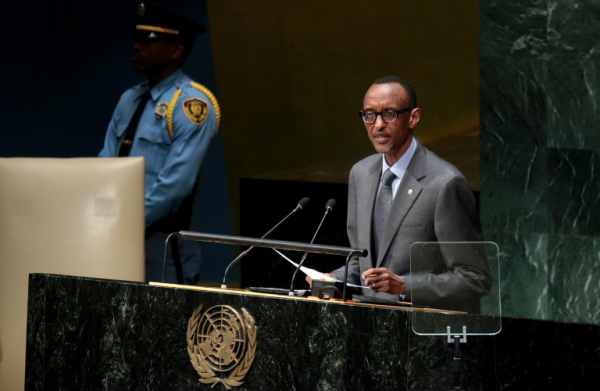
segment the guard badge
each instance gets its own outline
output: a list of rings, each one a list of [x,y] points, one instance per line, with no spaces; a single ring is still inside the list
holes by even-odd
[[[155,114],[158,120],[159,119],[163,118],[166,116],[168,109],[169,104],[166,102],[160,102],[156,107]]]
[[[228,389],[240,386],[255,358],[257,329],[254,318],[246,309],[242,308],[241,314],[231,306],[220,305],[209,308],[203,313],[203,305],[200,305],[189,319],[187,333],[188,353],[194,368],[199,375],[201,383],[214,385],[221,383]]]
[[[197,125],[200,125],[205,122],[206,118],[208,117],[209,111],[208,106],[206,102],[198,98],[190,98],[182,102],[184,112],[187,118],[193,123]]]

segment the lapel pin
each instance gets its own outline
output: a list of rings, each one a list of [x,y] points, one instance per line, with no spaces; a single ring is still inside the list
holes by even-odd
[[[408,195],[411,195],[413,192],[413,190],[411,189],[408,190]]]

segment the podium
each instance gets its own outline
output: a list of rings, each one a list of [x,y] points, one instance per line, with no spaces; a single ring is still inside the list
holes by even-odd
[[[187,343],[189,320],[201,304],[204,309],[224,305],[247,310],[254,318],[257,330],[255,356],[251,366],[237,390],[410,390],[443,389],[450,383],[452,352],[444,338],[433,338],[414,335],[410,328],[410,309],[271,295],[240,291],[226,291],[216,288],[185,288],[116,281],[42,274],[30,274],[26,370],[26,390],[60,389],[65,390],[210,390],[211,384],[201,384],[199,374],[191,363]],[[493,338],[471,338],[464,348],[463,384],[466,389],[487,389],[484,384],[494,384]],[[222,383],[211,389],[227,389]]]
[[[187,331],[189,319],[199,306],[229,305],[246,308],[256,321],[257,333],[255,358],[241,385],[233,390],[444,390],[451,381],[452,352],[445,338],[418,336],[411,331],[410,311],[405,309],[281,297],[207,288],[187,289],[108,280],[31,273],[29,281],[29,299],[25,390],[211,390],[210,385],[202,384],[187,352]],[[469,337],[468,343],[462,347],[462,386],[467,390],[494,390],[585,389],[600,379],[597,366],[600,361],[600,326],[534,320],[503,318],[503,332],[493,337]],[[221,383],[212,390],[226,389]]]

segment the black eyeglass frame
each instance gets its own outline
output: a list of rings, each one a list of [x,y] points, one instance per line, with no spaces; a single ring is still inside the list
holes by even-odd
[[[365,124],[371,124],[376,122],[377,118],[377,116],[382,116],[382,120],[387,123],[392,123],[396,121],[397,121],[399,115],[414,110],[414,108],[410,107],[407,108],[399,110],[391,109],[387,109],[381,112],[377,112],[373,111],[373,112],[376,116],[375,115],[375,120],[372,122],[365,122],[363,115],[366,114],[365,111],[361,110],[358,113],[361,118]],[[383,119],[383,112],[385,111],[392,111],[396,113],[396,119],[393,121],[388,122]]]

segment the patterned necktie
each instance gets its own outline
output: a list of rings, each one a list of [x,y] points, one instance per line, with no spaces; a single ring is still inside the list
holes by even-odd
[[[141,95],[140,102],[125,132],[125,136],[122,142],[119,150],[118,157],[128,157],[131,150],[136,131],[139,123],[139,121],[147,103],[151,96],[150,90]]]
[[[392,183],[396,176],[390,169],[387,169],[383,177],[374,210],[372,223],[373,241],[373,257],[372,257],[374,264],[376,263],[379,251],[379,249],[385,228],[390,213],[392,202]]]

